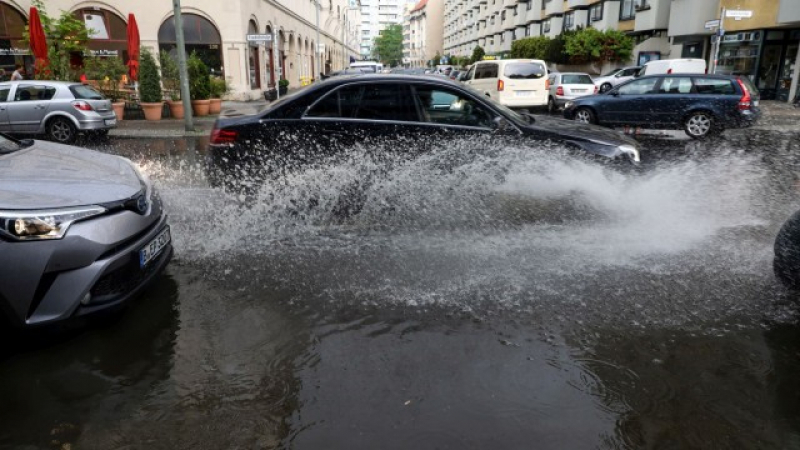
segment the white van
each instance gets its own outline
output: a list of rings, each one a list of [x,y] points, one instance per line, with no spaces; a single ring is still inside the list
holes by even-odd
[[[660,74],[683,73],[695,73],[702,74],[707,72],[707,68],[706,61],[702,59],[669,59],[665,60],[656,60],[647,62],[636,76]]]
[[[360,69],[363,71],[368,71],[372,73],[380,73],[383,69],[383,64],[375,61],[357,61],[350,64],[350,68],[355,68]]]
[[[510,59],[506,60],[480,61],[475,63],[469,70],[463,79],[465,84],[506,106],[514,108],[527,108],[547,105],[548,95],[548,70],[545,62],[541,60],[527,59]]]

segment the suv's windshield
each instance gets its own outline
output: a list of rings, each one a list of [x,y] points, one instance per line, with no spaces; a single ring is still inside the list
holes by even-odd
[[[513,79],[539,79],[545,76],[546,72],[544,65],[540,63],[527,62],[525,63],[510,63],[505,66],[504,75],[505,77]]]

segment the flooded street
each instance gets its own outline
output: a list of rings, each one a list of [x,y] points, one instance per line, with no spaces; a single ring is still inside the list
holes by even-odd
[[[796,172],[800,175],[800,140],[796,134],[740,131],[720,140],[646,139],[642,167],[619,170],[545,149],[533,158],[529,149],[511,147],[461,160],[477,143],[453,143],[370,179],[361,213],[345,218],[332,213],[343,191],[375,167],[359,148],[335,165],[311,168],[266,185],[250,200],[209,187],[204,175],[205,138],[113,140],[86,145],[133,159],[156,183],[171,219],[176,254],[164,276],[121,316],[5,355],[0,366],[0,449],[353,448],[409,449],[800,448],[800,297],[782,287],[772,274],[773,240],[783,221],[800,206]]]

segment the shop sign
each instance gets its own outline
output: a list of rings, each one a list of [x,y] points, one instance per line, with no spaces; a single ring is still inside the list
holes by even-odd
[[[26,56],[31,54],[29,49],[21,48],[0,48],[0,55],[5,56]]]
[[[92,56],[101,57],[114,57],[119,56],[119,51],[117,50],[89,50],[89,54]]]
[[[728,18],[733,18],[736,20],[740,20],[744,18],[752,18],[753,14],[753,10],[726,10],[724,15]]]
[[[720,19],[713,19],[715,20],[710,20],[705,22],[704,28],[708,30],[719,27],[720,23]]]

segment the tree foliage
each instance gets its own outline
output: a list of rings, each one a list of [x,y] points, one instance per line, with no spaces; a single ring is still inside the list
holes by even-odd
[[[398,24],[393,24],[382,30],[379,36],[374,39],[373,50],[372,50],[374,58],[388,66],[394,66],[399,65],[402,61],[403,56],[402,31],[402,25]]]
[[[187,61],[187,69],[189,80],[190,96],[192,100],[206,100],[210,98],[211,90],[211,85],[209,69],[195,52],[192,52]]]
[[[78,69],[71,66],[71,54],[77,53],[82,54],[86,53],[89,36],[89,31],[83,21],[77,18],[71,12],[63,11],[57,19],[49,16],[42,0],[33,0],[32,5],[38,9],[48,48],[48,62],[46,66],[37,61],[35,78],[65,81],[77,81],[79,77]],[[29,45],[29,30],[26,24],[23,40]]]
[[[169,96],[169,99],[175,101],[181,100],[180,82],[179,67],[177,61],[166,50],[161,50],[159,56],[159,60],[161,71],[162,82],[165,90]]]
[[[618,30],[608,30],[600,31],[593,28],[586,28],[565,36],[565,49],[572,63],[580,63],[624,62],[630,61],[635,43],[633,38]]]
[[[161,78],[153,55],[149,48],[142,46],[140,57],[139,78],[140,84],[139,89],[142,103],[156,103],[162,101]]]
[[[473,50],[472,54],[470,58],[470,63],[474,63],[478,61],[482,60],[485,55],[485,52],[483,48],[479,46],[476,46]]]
[[[513,42],[511,48],[510,57],[513,58],[541,59],[545,59],[546,54],[550,39],[545,36],[533,37],[520,39]]]

